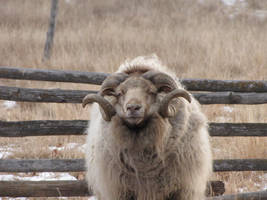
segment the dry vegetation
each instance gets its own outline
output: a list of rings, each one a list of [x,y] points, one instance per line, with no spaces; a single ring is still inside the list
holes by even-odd
[[[98,1],[90,1],[74,0],[69,3],[60,0],[59,11],[53,53],[50,62],[43,63],[42,58],[50,10],[50,1],[36,0],[6,0],[1,2],[0,11],[0,66],[15,66],[48,69],[56,69],[113,72],[127,58],[155,53],[162,59],[163,63],[170,67],[182,78],[237,79],[266,80],[267,74],[267,19],[258,18],[254,14],[255,10],[262,9],[267,9],[267,2],[259,0],[249,0],[245,8],[241,2],[233,7],[224,6],[220,1],[206,0],[202,2],[195,0],[138,0],[126,1],[122,0]],[[0,146],[8,146],[12,144],[16,147],[13,153],[6,158],[83,158],[82,152],[73,150],[55,151],[49,150],[49,146],[63,146],[67,143],[75,143],[84,144],[84,137],[64,136],[65,137],[33,137],[22,139],[0,139]],[[5,108],[0,100],[1,120],[9,120],[88,119],[88,110],[83,110],[80,105],[19,103],[12,109]],[[212,138],[215,159],[228,158],[267,158],[267,138]],[[210,121],[221,122],[267,122],[267,104],[255,106],[246,106],[242,105],[230,106],[218,105],[202,106]],[[267,180],[262,178],[263,172],[234,172],[232,173],[216,173],[213,178],[223,180],[226,184],[227,193],[235,193],[241,191],[257,191],[267,186]],[[1,79],[0,84],[13,86],[43,88],[58,88],[87,89],[95,86],[78,84],[7,80]]]

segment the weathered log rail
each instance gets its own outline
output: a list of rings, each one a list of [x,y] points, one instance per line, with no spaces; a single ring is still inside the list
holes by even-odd
[[[0,120],[0,137],[15,137],[38,136],[44,136],[67,135],[81,135],[85,134],[85,131],[88,125],[88,120],[47,120],[25,121],[8,121],[10,122]],[[260,137],[267,136],[267,123],[209,123],[209,131],[211,136],[223,137],[234,136],[256,136]]]
[[[0,196],[3,197],[55,197],[84,196],[91,196],[92,192],[88,190],[87,185],[85,181],[0,181]]]
[[[81,103],[84,96],[85,96],[89,93],[97,93],[97,91],[73,90],[49,89],[40,89],[24,88],[16,87],[0,86],[0,99],[5,100],[19,101],[32,102],[39,102],[62,103]],[[267,92],[257,93],[225,92],[218,92],[206,93],[200,92],[202,93],[192,93],[195,98],[202,104],[263,104],[267,103]]]
[[[88,190],[87,185],[85,181],[79,180],[81,181],[0,181],[0,196],[5,197],[22,197],[20,196],[29,197],[68,197],[73,196],[71,197],[78,196],[80,197],[85,196],[91,196],[92,192]],[[206,200],[267,200],[267,191],[259,191],[261,192],[241,193],[242,194],[227,195],[207,198]],[[208,183],[212,186],[211,187],[216,188],[217,194],[224,194],[224,185],[220,181],[216,181]],[[206,191],[206,193],[210,194],[210,191]]]
[[[0,78],[27,80],[49,81],[58,82],[65,82],[80,83],[93,84],[100,85],[105,79],[109,75],[108,73],[94,72],[89,72],[58,70],[48,70],[28,68],[21,68],[6,66],[2,66],[0,69]],[[233,80],[221,80],[199,79],[181,79],[181,81],[185,86],[188,90],[195,91],[223,91],[246,92],[267,92],[267,81],[259,81]]]
[[[54,197],[83,196],[91,196],[92,192],[88,190],[87,186],[86,181],[82,180],[75,181],[18,181],[20,182],[12,181],[0,181],[0,196],[4,196],[21,197],[21,196],[28,197]],[[207,196],[212,196],[211,190],[212,187],[213,191],[217,191],[216,195],[222,195],[225,191],[224,184],[220,181],[212,181],[207,184],[206,192]]]
[[[82,159],[58,159],[50,160],[52,159],[30,160],[6,159],[2,159],[0,162],[0,172],[71,172],[69,171],[76,172],[80,172],[85,171],[85,161]],[[222,160],[213,160],[213,169],[215,172],[236,171],[267,171],[267,159],[226,159]]]
[[[215,197],[210,197],[205,200],[267,200],[267,191],[260,191],[258,192],[243,193],[237,194],[226,195]]]
[[[181,79],[182,84],[188,89],[201,104],[267,104],[267,81],[241,80],[228,80],[190,79]],[[92,195],[91,191],[88,191],[86,181],[0,181],[0,196],[19,197],[48,197],[71,196],[88,196]],[[88,124],[87,120],[42,120],[38,121],[0,121],[0,137],[50,136],[59,135],[83,135]],[[0,67],[0,78],[39,81],[44,81],[77,83],[101,85],[101,84],[109,74],[107,73],[89,72],[35,69],[30,68]],[[81,103],[83,97],[89,93],[95,93],[98,91],[72,90],[50,89],[38,89],[14,87],[0,86],[0,100],[6,100],[31,102],[64,103]],[[80,172],[85,170],[84,159],[63,159],[59,160],[55,159],[27,160],[8,159],[6,160],[0,160],[0,172],[12,173],[23,172]],[[267,137],[267,123],[210,123],[209,126],[210,135],[218,137],[248,136]],[[241,171],[267,171],[267,159],[230,159],[226,160],[214,160],[213,165],[214,172]],[[246,193],[234,195],[226,195],[219,197],[206,198],[208,200],[247,200],[251,199],[258,200],[267,200],[267,190],[262,192]],[[223,194],[225,190],[223,182],[219,181],[210,181],[207,190],[207,194],[214,195],[219,195]]]

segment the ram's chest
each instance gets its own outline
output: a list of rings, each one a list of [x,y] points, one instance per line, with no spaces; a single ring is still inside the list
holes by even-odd
[[[122,165],[122,166],[125,170],[134,173],[132,172],[146,171],[150,169],[151,167],[155,167],[155,165],[160,165],[161,162],[157,154],[153,149],[149,148],[145,148],[144,150],[140,151],[136,151],[128,149],[125,149],[120,152],[120,161]]]
[[[135,187],[137,183],[142,184],[150,184],[150,179],[155,187],[165,187],[167,179],[166,172],[166,168],[165,164],[162,159],[161,159],[153,148],[146,148],[141,151],[132,151],[128,149],[124,149],[124,150],[120,152],[120,159],[121,177],[121,181],[125,183],[131,187]]]

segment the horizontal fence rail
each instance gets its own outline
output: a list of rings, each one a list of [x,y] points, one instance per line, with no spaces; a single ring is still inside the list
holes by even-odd
[[[210,93],[193,93],[193,96],[198,100],[200,104],[263,104],[267,103],[267,93],[252,93],[254,92],[249,93],[231,92],[214,92]]]
[[[95,72],[68,71],[58,70],[49,70],[26,68],[8,67],[2,66],[0,69],[0,78],[16,79],[27,80],[50,81],[61,82],[69,82],[80,83],[95,84],[100,85],[105,79],[109,74],[105,73]],[[267,92],[267,81],[255,81],[233,80],[220,80],[198,79],[182,79],[181,81],[185,86],[188,90],[195,91],[223,91],[246,92]]]
[[[7,197],[45,197],[43,196],[50,197],[68,197],[81,196],[79,197],[86,196],[92,196],[92,192],[88,190],[87,185],[85,181],[17,181],[0,181],[0,196]],[[236,194],[226,195],[215,197],[209,197],[205,200],[267,200],[267,191],[258,191],[260,192],[255,192]],[[218,188],[219,191],[222,188]],[[214,189],[217,190],[217,188]]]
[[[78,172],[85,171],[85,163],[84,159],[57,159],[49,160],[51,159],[32,160],[28,160],[6,159],[2,159],[0,162],[0,172]],[[215,172],[230,171],[267,171],[267,159],[231,159],[227,160],[213,160],[213,169]]]
[[[9,122],[5,121],[0,121],[0,137],[15,137],[38,136],[44,136],[67,135],[81,135],[85,134],[85,131],[88,126],[89,121],[85,120],[38,120],[34,121],[13,121]],[[267,136],[267,123],[209,123],[209,131],[211,136],[225,137],[232,136]]]
[[[30,160],[6,159],[7,160],[4,159],[0,160],[0,172],[80,172],[85,171],[85,161],[82,159],[38,159],[40,160],[34,159]]]
[[[231,171],[267,171],[267,159],[226,159],[222,160],[214,160],[213,163],[213,168],[214,172]]]
[[[5,100],[19,101],[34,102],[39,102],[62,103],[81,103],[83,98],[89,93],[97,93],[97,91],[72,90],[50,89],[40,89],[24,88],[16,87],[0,86],[0,99]],[[218,92],[206,93],[200,92],[202,93],[192,93],[195,98],[202,104],[263,104],[267,103],[267,92],[257,93],[224,92]]]
[[[14,87],[0,86],[0,99],[5,100],[17,101],[32,102],[40,102],[61,103],[81,103],[83,98],[89,93],[97,93],[96,91],[92,91],[72,90],[50,89],[40,89],[24,88]]]
[[[91,196],[92,192],[88,190],[87,185],[85,181],[0,181],[0,196],[3,197],[56,197],[87,196]]]
[[[266,190],[264,191],[255,192],[245,193],[234,194],[228,195],[230,194],[221,196],[215,197],[210,197],[205,200],[267,200],[267,192]]]
[[[211,136],[217,136],[221,137],[232,136],[230,137],[237,136],[267,136],[267,123],[209,123],[209,132]]]
[[[0,181],[0,196],[11,197],[44,197],[44,196],[48,197],[52,197],[85,196],[92,196],[92,192],[88,190],[86,181],[82,180],[75,181]],[[211,181],[207,184],[206,195],[211,196],[211,190],[213,194],[220,195],[225,192],[224,183],[220,181]]]
[[[49,70],[37,69],[27,68],[7,67],[0,67],[0,78],[16,79],[25,80],[49,81],[56,82],[66,82],[79,83],[83,83],[101,85],[102,83],[106,78],[109,74],[105,73],[97,72],[89,72],[73,71]]]
[[[14,122],[0,121],[0,137],[16,137],[37,136],[45,136],[66,135],[81,135],[85,134],[85,131],[88,125],[88,121],[86,120],[38,120],[35,121],[20,121]]]

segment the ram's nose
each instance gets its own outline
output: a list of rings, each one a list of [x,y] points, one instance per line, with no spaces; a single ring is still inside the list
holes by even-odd
[[[144,118],[144,110],[141,104],[135,103],[128,103],[125,108],[126,110],[125,117],[124,119],[127,125],[128,124],[130,126],[136,126],[142,122]]]
[[[139,112],[141,110],[142,106],[139,104],[129,103],[131,104],[127,104],[126,106],[127,112],[134,113]]]

